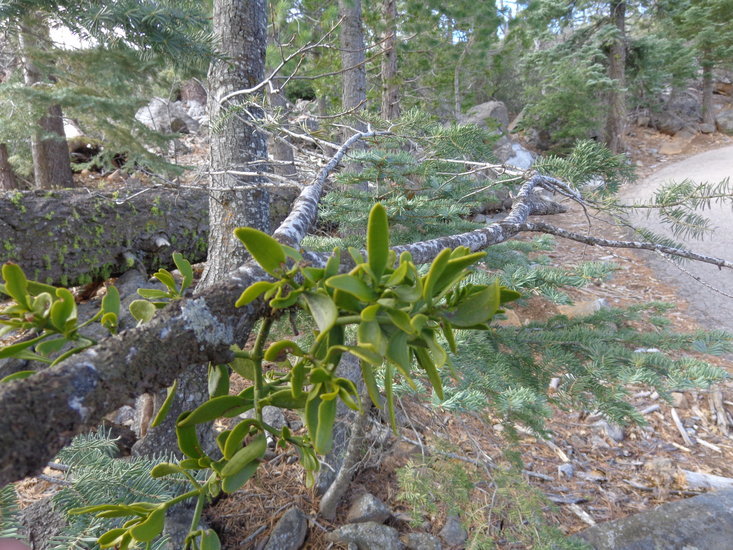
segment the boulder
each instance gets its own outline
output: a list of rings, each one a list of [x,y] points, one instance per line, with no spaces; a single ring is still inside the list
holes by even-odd
[[[404,547],[399,537],[397,530],[391,527],[374,522],[366,522],[364,523],[356,523],[344,525],[327,534],[326,539],[330,542],[346,545],[355,545],[358,550],[402,550]]]
[[[433,535],[421,532],[411,533],[402,538],[407,549],[412,550],[442,550],[442,546],[440,540]]]
[[[696,550],[730,548],[733,540],[733,489],[725,489],[688,499],[665,504],[653,510],[594,526],[576,535],[591,545],[594,550],[620,550],[681,549]]]
[[[457,516],[450,515],[446,518],[446,522],[440,532],[440,536],[447,545],[452,546],[458,546],[463,544],[467,539],[467,533]]]
[[[496,158],[502,163],[506,163],[513,153],[513,146],[512,142],[510,138],[502,134],[494,145],[493,149],[493,153]]]
[[[513,166],[522,170],[526,170],[530,169],[534,162],[534,155],[519,143],[515,142],[511,144],[512,153],[510,157],[506,160],[506,164]]]
[[[198,80],[194,79],[190,79],[181,83],[180,92],[180,97],[182,101],[188,103],[195,102],[201,105],[206,105],[207,101],[207,94],[206,90]]]
[[[293,507],[286,511],[276,524],[263,550],[298,550],[303,545],[307,532],[307,518],[303,512],[297,508]]]
[[[716,116],[715,123],[716,121],[716,126],[719,132],[733,135],[733,109],[729,108],[720,111]]]
[[[160,132],[167,133],[195,133],[199,128],[199,123],[186,112],[181,102],[171,102],[163,98],[155,97],[148,104],[137,111],[135,118],[147,127]]]
[[[651,114],[651,124],[661,132],[669,135],[673,135],[687,127],[696,127],[697,123],[701,120],[702,112],[702,106],[697,94],[686,91],[677,91],[672,93],[665,103],[663,109],[659,112]]]
[[[492,130],[496,129],[503,134],[506,133],[509,123],[508,111],[506,105],[500,101],[490,101],[475,106],[470,109],[460,122],[464,124],[472,124]]]
[[[346,519],[347,523],[359,523],[373,521],[381,524],[391,516],[391,512],[387,506],[379,499],[370,493],[363,493],[353,501],[348,511]]]

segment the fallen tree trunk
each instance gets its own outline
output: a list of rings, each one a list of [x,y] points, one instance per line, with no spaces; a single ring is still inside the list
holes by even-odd
[[[115,192],[72,189],[53,191],[8,192],[0,195],[0,259],[18,263],[30,278],[46,283],[73,286],[118,275],[140,262],[148,273],[171,264],[171,252],[179,251],[192,262],[205,260],[208,229],[208,197],[204,189],[126,188]]]
[[[193,263],[206,260],[209,223],[208,193],[206,188],[131,187],[113,191],[81,189],[0,193],[0,263],[11,261],[20,265],[31,279],[56,285],[73,286],[120,275],[135,265],[150,273],[161,267],[172,267],[171,253],[177,251]],[[271,223],[277,226],[288,214],[290,205],[301,190],[295,186],[277,186],[277,200],[281,207],[273,212]]]

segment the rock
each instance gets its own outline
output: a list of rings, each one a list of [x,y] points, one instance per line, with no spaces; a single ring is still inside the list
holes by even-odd
[[[623,441],[625,437],[624,429],[620,426],[614,423],[610,423],[604,419],[597,422],[592,425],[606,433],[610,438],[617,442]]]
[[[569,478],[573,477],[575,472],[574,467],[571,463],[564,463],[558,466],[558,473],[562,476]]]
[[[354,544],[358,550],[400,550],[405,548],[399,538],[397,530],[391,527],[374,522],[366,522],[364,523],[353,523],[342,526],[327,534],[326,539],[331,542],[350,545]]]
[[[135,118],[148,127],[154,130],[165,133],[195,133],[199,128],[199,123],[189,115],[184,109],[181,102],[171,102],[163,98],[155,97],[150,101],[148,105],[141,108],[136,113]]]
[[[706,134],[714,133],[716,131],[716,127],[715,124],[711,123],[700,123],[698,128],[701,133]]]
[[[287,423],[282,409],[272,406],[265,406],[262,411],[263,415],[263,421],[278,430],[280,430],[285,427]]]
[[[729,96],[733,95],[733,83],[729,82],[719,81],[714,83],[713,91],[715,94]]]
[[[387,506],[379,499],[370,493],[363,493],[353,501],[348,511],[346,521],[348,523],[357,523],[370,522],[383,523],[391,516],[391,512]]]
[[[717,128],[719,132],[733,135],[733,109],[729,108],[720,111],[716,116],[715,120]]]
[[[180,97],[183,102],[190,103],[194,102],[200,105],[206,105],[207,101],[207,94],[206,90],[198,80],[194,79],[189,79],[181,83],[180,92]]]
[[[656,509],[592,527],[578,534],[577,537],[586,541],[596,550],[684,549],[691,550],[719,549],[730,548],[733,537],[733,489],[726,489],[683,500],[665,504]]]
[[[687,125],[676,132],[672,140],[662,144],[658,151],[663,155],[679,155],[685,152],[697,134],[697,129],[693,129]]]
[[[445,524],[440,532],[440,536],[447,545],[452,546],[458,546],[464,543],[467,539],[467,533],[461,524],[460,519],[456,516],[450,515],[447,516]]]
[[[523,170],[528,170],[534,164],[534,155],[519,143],[514,142],[511,146],[512,148],[512,155],[506,160],[506,164],[510,165]]]
[[[674,135],[685,127],[696,125],[701,118],[702,107],[700,101],[696,95],[687,91],[677,91],[672,93],[666,102],[663,109],[660,112],[651,114],[651,124],[661,132],[670,135]]]
[[[293,507],[286,511],[281,518],[277,521],[263,550],[298,550],[303,545],[307,532],[307,517],[300,509]]]
[[[503,163],[507,162],[513,153],[512,144],[511,140],[505,135],[502,135],[497,141],[494,145],[493,153],[498,160]]]
[[[669,395],[671,395],[671,406],[677,408],[688,408],[689,406],[686,395],[680,392],[673,392]]]
[[[508,111],[506,105],[500,101],[491,101],[474,106],[467,113],[460,122],[464,124],[472,124],[492,130],[496,129],[502,134],[506,133],[509,124]]]
[[[410,533],[402,538],[407,549],[412,550],[442,550],[442,546],[438,538],[428,533],[419,532],[417,533]]]
[[[208,124],[208,116],[206,108],[204,104],[201,104],[195,101],[193,101],[188,103],[186,110],[187,114],[201,125],[205,125]]]

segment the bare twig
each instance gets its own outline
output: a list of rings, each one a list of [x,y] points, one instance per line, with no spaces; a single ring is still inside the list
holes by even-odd
[[[671,406],[671,416],[676,427],[682,437],[683,440],[688,447],[694,446],[694,444],[686,430],[683,425],[675,408]]]

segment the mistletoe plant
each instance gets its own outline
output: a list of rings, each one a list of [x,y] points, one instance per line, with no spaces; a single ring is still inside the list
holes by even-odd
[[[115,286],[108,286],[99,311],[84,322],[79,322],[77,307],[73,294],[67,288],[59,288],[27,279],[21,267],[8,261],[1,269],[4,284],[0,284],[0,294],[10,298],[10,303],[0,310],[0,337],[12,332],[33,334],[34,336],[0,348],[0,359],[11,357],[55,365],[67,358],[95,344],[95,340],[81,333],[82,329],[97,321],[113,335],[117,332],[120,313],[120,295]],[[140,323],[149,320],[158,308],[164,307],[170,299],[180,298],[193,280],[193,271],[189,262],[179,253],[173,253],[173,260],[183,277],[179,287],[170,271],[161,268],[154,275],[168,290],[139,289],[138,293],[145,298],[154,299],[159,301],[137,300],[130,304],[130,312]],[[0,379],[0,383],[26,378],[34,374],[36,370],[23,370]]]
[[[150,473],[155,478],[171,475],[187,479],[192,489],[167,501],[101,505],[74,509],[72,513],[95,513],[99,518],[132,518],[98,538],[100,548],[133,548],[142,542],[147,549],[162,532],[167,508],[191,497],[197,502],[185,548],[208,550],[221,547],[214,531],[197,529],[204,504],[221,493],[232,493],[244,485],[255,473],[267,447],[267,434],[275,438],[278,447],[294,446],[306,471],[308,484],[319,467],[317,456],[331,450],[338,399],[355,411],[364,407],[353,380],[338,376],[337,370],[342,353],[350,353],[360,359],[362,376],[372,403],[382,406],[374,370],[383,367],[386,404],[392,426],[396,427],[392,386],[398,373],[413,388],[417,374],[425,374],[438,397],[444,397],[440,369],[450,364],[446,347],[455,352],[454,329],[488,329],[488,324],[504,303],[520,296],[495,281],[490,284],[462,284],[472,266],[486,254],[461,247],[441,251],[423,275],[406,252],[398,257],[389,247],[389,231],[386,210],[378,203],[370,212],[367,233],[367,260],[355,248],[348,251],[355,266],[347,273],[341,273],[341,254],[337,248],[322,268],[312,266],[296,250],[253,228],[239,228],[235,232],[254,259],[275,280],[259,281],[247,288],[236,302],[238,308],[263,298],[269,307],[261,323],[253,348],[245,351],[233,345],[235,359],[228,365],[213,366],[209,371],[210,399],[195,409],[181,414],[176,423],[178,445],[185,458],[178,463],[160,463]],[[313,344],[307,349],[289,339],[267,342],[274,320],[294,306],[300,306],[310,314],[316,327]],[[233,418],[254,409],[254,417],[243,419],[217,436],[218,456],[209,456],[198,440],[196,426],[223,418]],[[263,421],[263,408],[268,405],[302,412],[306,434],[294,435],[287,426],[279,430]],[[229,394],[229,367],[253,384],[234,396]],[[144,322],[160,304],[135,305],[135,313],[146,312],[138,318]],[[159,423],[166,415],[175,391],[174,385],[153,424]],[[150,299],[176,298],[182,292],[167,284],[171,294],[143,295]],[[347,327],[355,328],[355,343],[347,340]],[[264,361],[280,366],[265,374]]]

